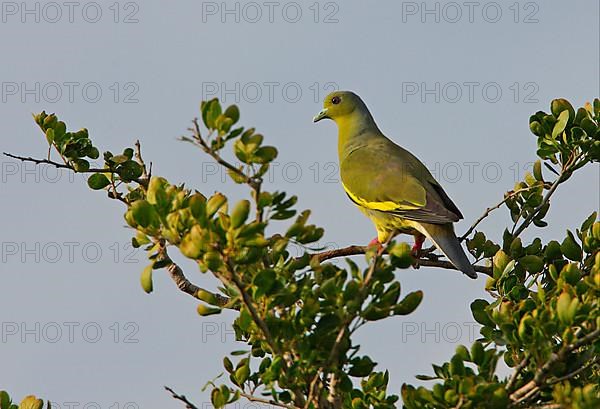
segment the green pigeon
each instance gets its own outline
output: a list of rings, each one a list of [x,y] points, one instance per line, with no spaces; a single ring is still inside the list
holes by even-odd
[[[408,151],[388,139],[379,129],[365,104],[358,95],[349,91],[337,91],[328,95],[324,101],[324,108],[313,118],[314,123],[326,118],[333,120],[338,125],[338,150],[342,185],[348,196],[374,224],[377,231],[377,238],[373,240],[372,244],[384,243],[397,233],[411,234],[415,237],[414,254],[418,256],[426,237],[447,257],[456,268],[471,278],[477,278],[475,270],[463,250],[454,232],[453,223],[463,218],[462,214],[422,162]]]

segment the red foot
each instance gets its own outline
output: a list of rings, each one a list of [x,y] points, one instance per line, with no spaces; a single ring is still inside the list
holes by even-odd
[[[383,246],[382,245],[379,241],[378,238],[375,238],[369,242],[368,247],[375,246],[376,246],[378,250],[378,254],[381,254],[383,250]]]
[[[418,259],[420,256],[422,248],[422,246],[425,240],[425,236],[420,234],[414,236],[415,238],[415,243],[412,248],[412,256]]]
[[[378,238],[375,238],[373,239],[369,242],[368,246],[381,246],[381,244],[378,240]]]

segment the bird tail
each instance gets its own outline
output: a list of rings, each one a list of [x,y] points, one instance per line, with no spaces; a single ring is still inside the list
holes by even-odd
[[[462,248],[460,243],[454,232],[453,226],[451,223],[445,224],[437,224],[419,223],[421,233],[431,240],[434,244],[450,261],[455,267],[468,276],[474,279],[478,277],[473,267]]]

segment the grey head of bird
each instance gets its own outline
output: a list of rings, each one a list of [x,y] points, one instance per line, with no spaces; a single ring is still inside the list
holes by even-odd
[[[351,91],[335,91],[326,96],[323,103],[323,109],[313,118],[313,122],[317,122],[323,119],[332,119],[338,126],[340,132],[348,131],[353,132],[362,131],[369,128],[377,129],[377,127],[366,105],[358,95]]]

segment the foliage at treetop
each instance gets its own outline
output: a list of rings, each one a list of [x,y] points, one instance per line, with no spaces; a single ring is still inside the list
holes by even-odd
[[[5,154],[13,158],[89,174],[88,186],[126,204],[125,221],[135,232],[132,245],[146,249],[149,261],[140,278],[143,291],[152,292],[154,271],[165,269],[181,291],[199,300],[197,313],[206,317],[230,308],[238,313],[234,323],[236,339],[247,347],[222,359],[228,381],[210,382],[212,404],[218,409],[241,398],[287,408],[393,408],[401,404],[399,396],[388,391],[389,372],[363,353],[353,339],[355,331],[373,321],[411,314],[424,299],[421,291],[403,294],[393,271],[417,264],[453,270],[453,266],[429,248],[418,261],[412,257],[408,243],[393,241],[384,244],[384,252],[361,246],[325,251],[310,249],[324,234],[323,229],[309,222],[310,210],[297,210],[297,196],[263,190],[262,179],[278,152],[255,129],[236,126],[241,115],[235,105],[223,109],[215,99],[201,103],[201,116],[182,140],[195,146],[226,168],[232,181],[249,187],[249,199],[234,201],[219,192],[210,196],[155,175],[143,160],[139,142],[117,154],[104,152],[102,167],[93,167],[90,161],[101,157],[85,129],[72,133],[56,115],[43,112],[33,117],[62,162],[34,158]],[[487,208],[461,238],[477,261],[476,271],[488,276],[485,288],[489,300],[477,299],[471,303],[472,316],[481,326],[481,337],[470,346],[460,345],[448,362],[434,366],[432,375],[420,375],[416,378],[435,382],[431,387],[402,385],[402,405],[406,408],[600,408],[600,225],[596,211],[563,237],[545,242],[540,237],[525,243],[520,236],[527,228],[546,226],[551,196],[581,168],[600,161],[600,100],[575,110],[567,100],[552,100],[550,113],[538,112],[530,118],[530,130],[537,139],[537,159],[531,172],[495,205]],[[194,285],[167,253],[175,248],[221,282],[217,294]],[[505,205],[514,221],[500,238],[489,238],[477,227],[492,211]],[[507,379],[497,375],[498,360],[503,360],[513,371]],[[346,256],[365,253],[367,268],[363,268]],[[288,249],[292,243],[304,246],[303,256],[293,257]],[[3,391],[0,409],[16,407]],[[188,399],[167,388],[175,398],[194,408]],[[327,260],[345,256],[346,266],[338,266]],[[241,166],[226,159],[228,146]]]

